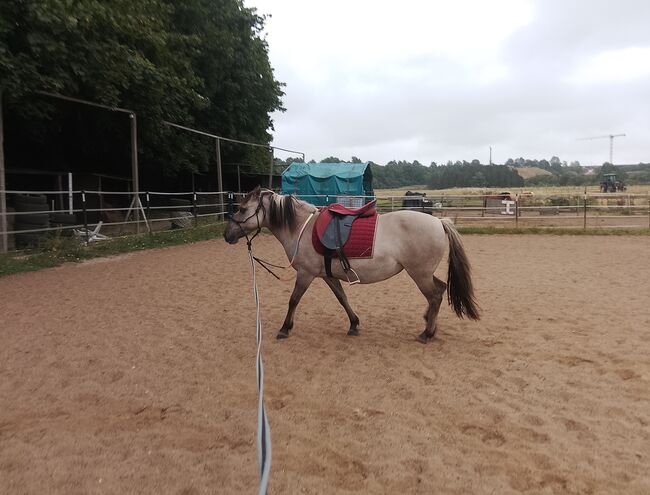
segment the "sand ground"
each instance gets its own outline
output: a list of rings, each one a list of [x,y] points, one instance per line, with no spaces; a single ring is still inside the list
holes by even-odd
[[[357,286],[346,290],[361,319],[361,337],[347,337],[347,317],[323,281],[314,282],[298,309],[294,331],[289,340],[275,341],[292,285],[259,273],[265,343],[266,396],[273,437],[271,493],[572,494],[650,494],[650,237],[465,236],[465,244],[473,266],[478,298],[484,315],[480,322],[459,321],[445,304],[440,314],[438,338],[426,346],[414,340],[423,327],[424,300],[406,273],[374,286]],[[255,444],[256,415],[254,310],[250,269],[244,245],[227,246],[222,240],[144,252],[0,278],[0,494],[152,494],[255,493],[257,480]],[[282,261],[280,245],[268,235],[254,242],[257,255]]]

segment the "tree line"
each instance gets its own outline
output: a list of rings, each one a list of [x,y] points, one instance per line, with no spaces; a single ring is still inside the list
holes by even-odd
[[[618,178],[630,184],[641,184],[650,183],[650,164],[641,163],[635,166],[617,167],[605,162],[596,174],[587,174],[587,169],[576,162],[568,163],[555,156],[549,160],[525,159],[508,159],[505,164],[491,165],[481,164],[478,160],[449,162],[443,165],[432,162],[428,167],[417,161],[390,161],[383,166],[369,161],[373,175],[373,184],[376,189],[387,189],[414,186],[425,186],[430,189],[444,189],[454,187],[473,187],[496,188],[535,186],[591,185],[600,183],[605,173],[617,173]],[[534,167],[548,171],[550,174],[539,175],[525,179],[520,176],[516,169]],[[347,161],[334,156],[328,156],[319,163],[362,163],[361,159],[354,157]],[[291,157],[284,160],[276,159],[276,170],[280,171],[293,162],[302,162],[302,158]],[[308,163],[317,163],[313,159]]]

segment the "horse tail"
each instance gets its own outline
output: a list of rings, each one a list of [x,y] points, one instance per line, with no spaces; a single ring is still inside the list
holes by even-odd
[[[448,287],[448,301],[457,315],[461,319],[465,314],[469,319],[476,320],[480,319],[479,308],[475,300],[471,276],[471,268],[463,247],[460,236],[452,222],[449,218],[443,218],[441,221],[444,230],[448,238],[449,244]]]

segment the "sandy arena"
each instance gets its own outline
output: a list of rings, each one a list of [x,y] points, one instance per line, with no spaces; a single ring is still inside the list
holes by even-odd
[[[300,303],[291,339],[276,341],[292,286],[258,270],[263,318],[267,409],[272,427],[273,459],[270,494],[386,493],[397,494],[650,494],[650,237],[516,236],[464,236],[484,319],[476,323],[457,319],[444,303],[436,340],[424,346],[414,339],[423,328],[424,299],[406,273],[380,284],[345,289],[361,320],[360,337],[347,337],[347,316],[323,281],[316,281]],[[225,494],[256,493],[258,477],[255,444],[257,397],[255,385],[255,326],[250,267],[244,242],[234,247],[217,240],[186,246],[143,252],[2,278],[0,284],[0,494]],[[256,255],[284,262],[278,242],[264,235],[255,241]],[[437,272],[446,279],[446,261]]]

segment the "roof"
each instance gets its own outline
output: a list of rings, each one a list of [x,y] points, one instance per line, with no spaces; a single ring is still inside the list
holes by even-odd
[[[344,179],[348,179],[361,176],[364,176],[369,165],[368,163],[304,163],[294,162],[282,172],[283,176],[287,175],[293,177],[309,176],[324,179],[334,177]]]

